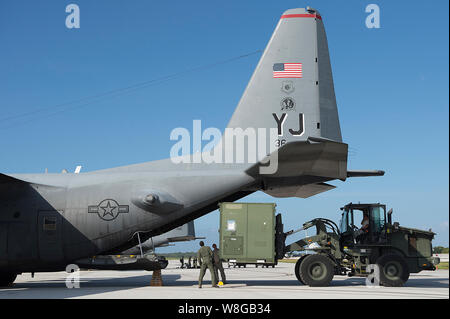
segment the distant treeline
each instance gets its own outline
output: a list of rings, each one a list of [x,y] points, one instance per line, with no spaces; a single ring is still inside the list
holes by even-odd
[[[433,248],[433,253],[436,254],[442,254],[449,253],[449,247],[448,247],[437,246]]]
[[[157,254],[168,258],[176,258],[178,259],[182,257],[187,258],[191,257],[195,257],[197,256],[197,252],[176,252],[172,253],[165,253]],[[433,247],[433,253],[436,254],[449,253],[449,248],[447,247],[439,246],[435,246],[437,247]],[[296,254],[291,254],[294,256],[296,256]]]
[[[172,253],[162,253],[157,255],[163,256],[167,258],[175,258],[180,259],[178,258],[184,257],[185,259],[191,257],[195,257],[197,256],[197,252],[176,252]]]

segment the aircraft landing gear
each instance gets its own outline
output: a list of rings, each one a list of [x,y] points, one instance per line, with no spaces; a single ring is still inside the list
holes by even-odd
[[[17,273],[7,272],[0,271],[0,287],[11,287],[17,276]]]

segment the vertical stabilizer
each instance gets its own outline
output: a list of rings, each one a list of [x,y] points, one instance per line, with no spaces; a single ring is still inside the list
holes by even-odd
[[[326,138],[338,142],[342,141],[327,42],[326,36],[321,16],[315,9],[305,8],[287,10],[282,16],[228,125],[229,128],[255,128],[276,128],[278,133],[278,141],[267,141],[273,143],[283,141],[280,146],[290,142],[303,141],[310,137]]]

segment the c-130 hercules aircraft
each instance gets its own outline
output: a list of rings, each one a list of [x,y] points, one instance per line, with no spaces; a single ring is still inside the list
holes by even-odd
[[[289,10],[283,13],[270,40],[230,121],[227,128],[257,128],[276,129],[278,135],[275,140],[267,136],[266,143],[279,146],[262,161],[254,163],[175,163],[170,159],[77,174],[0,174],[0,285],[10,285],[21,272],[63,271],[67,265],[97,255],[104,255],[126,250],[149,238],[171,230],[216,209],[219,202],[237,200],[257,191],[262,191],[275,197],[297,197],[304,198],[335,188],[325,182],[337,179],[344,181],[347,177],[384,175],[384,171],[351,171],[347,169],[348,146],[342,140],[326,36],[321,15],[310,7]],[[277,155],[277,170],[269,174],[262,174],[260,169],[273,159]]]

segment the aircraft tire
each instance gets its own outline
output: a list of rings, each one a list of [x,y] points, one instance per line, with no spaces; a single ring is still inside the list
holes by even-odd
[[[328,286],[332,280],[334,276],[334,266],[332,260],[326,256],[318,254],[312,254],[314,255],[309,255],[301,262],[300,267],[300,276],[303,282],[307,285],[314,287],[323,287]]]

